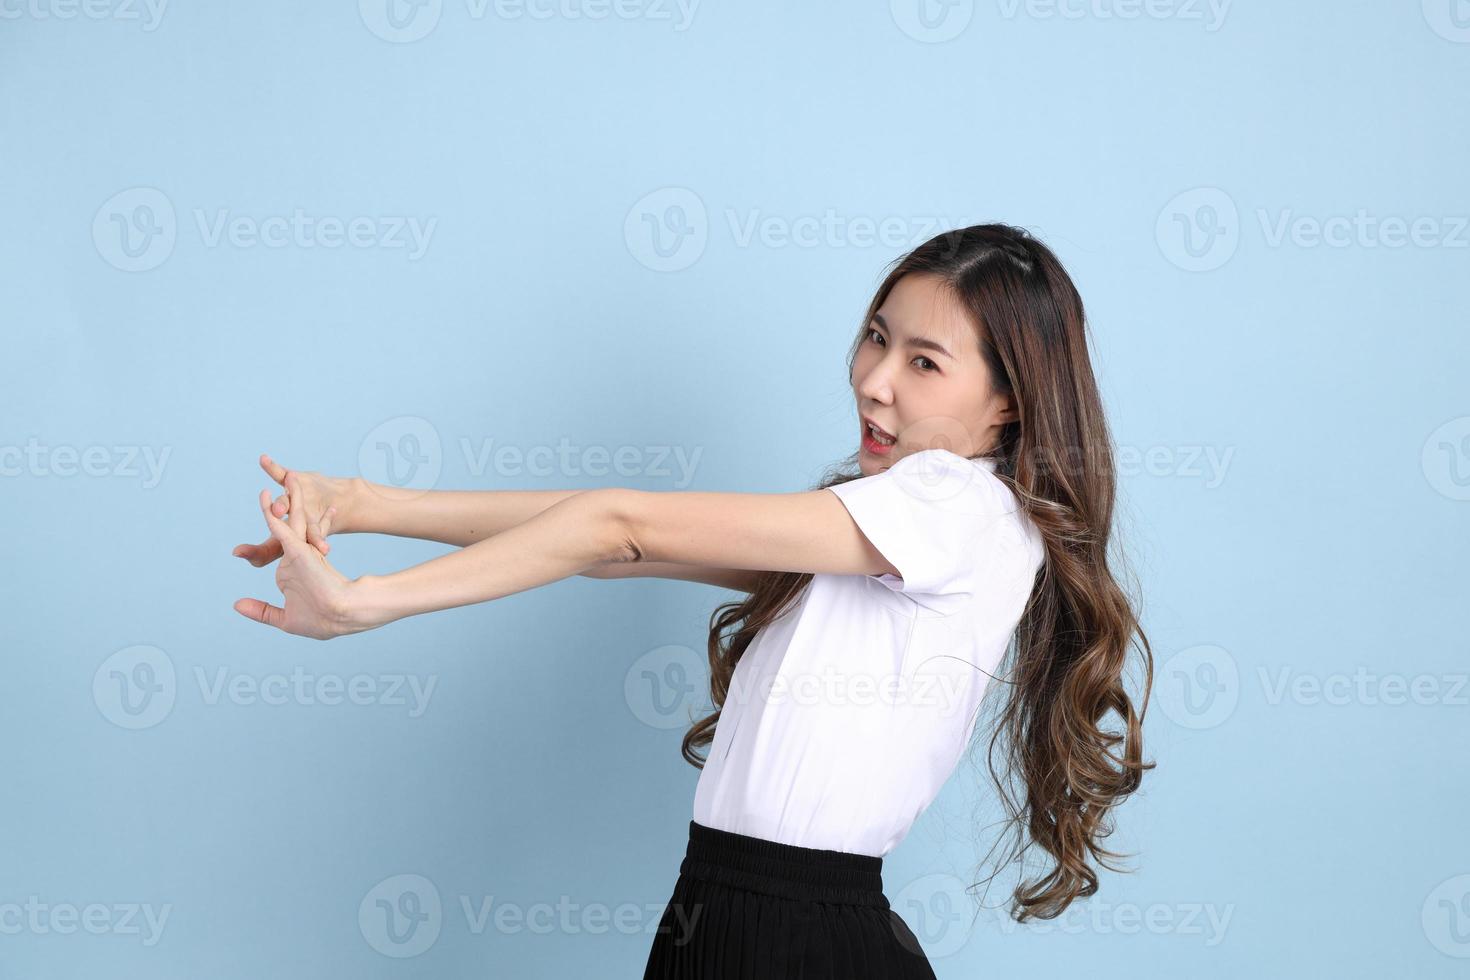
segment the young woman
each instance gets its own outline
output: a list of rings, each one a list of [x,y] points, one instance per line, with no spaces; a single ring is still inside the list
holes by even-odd
[[[988,682],[1011,650],[995,741],[1005,737],[1008,775],[1020,777],[1024,798],[1016,804],[996,776],[1012,823],[1046,853],[1051,867],[1013,893],[1012,916],[1052,918],[1097,887],[1113,811],[1154,764],[1142,761],[1141,728],[1152,680],[1152,654],[1130,602],[1110,572],[1108,551],[1115,489],[1110,439],[1089,359],[1082,301],[1052,251],[1021,229],[992,223],[944,233],[897,260],[869,305],[847,362],[859,421],[859,449],[816,489],[794,493],[641,492],[616,487],[582,491],[416,492],[286,470],[264,455],[260,463],[287,494],[259,500],[272,537],[234,552],[258,566],[276,559],[283,607],[243,598],[234,607],[245,616],[293,633],[322,639],[371,629],[407,616],[497,598],[572,576],[659,576],[707,583],[749,594],[714,611],[708,643],[713,714],[696,722],[683,738],[684,756],[700,770],[685,856],[646,965],[645,977],[934,977],[923,950],[883,894],[882,862],[940,790],[967,748]],[[325,561],[329,533],[370,531],[438,540],[462,549],[394,574],[347,579]],[[1143,709],[1136,711],[1122,680],[1135,635],[1145,667]]]

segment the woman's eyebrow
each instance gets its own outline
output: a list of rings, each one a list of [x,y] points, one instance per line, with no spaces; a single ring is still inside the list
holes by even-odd
[[[911,348],[931,350],[942,354],[952,360],[957,359],[946,348],[936,341],[922,336],[908,336],[905,340],[905,346]],[[881,313],[875,313],[874,318],[887,332],[892,333],[892,329]]]

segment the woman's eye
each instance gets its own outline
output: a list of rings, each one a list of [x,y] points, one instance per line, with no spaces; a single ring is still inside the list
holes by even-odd
[[[868,331],[868,341],[886,344],[885,339],[879,331],[875,328],[870,327]],[[914,359],[915,362],[922,362],[927,366],[924,370],[933,371],[937,371],[937,364],[927,357],[921,356]]]

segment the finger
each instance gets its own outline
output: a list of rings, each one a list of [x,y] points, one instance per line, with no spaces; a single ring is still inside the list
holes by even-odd
[[[331,519],[335,512],[335,507],[331,507],[315,521],[307,524],[307,542],[316,545],[325,555],[328,547],[326,540],[330,532]]]
[[[269,626],[284,629],[283,625],[285,613],[283,609],[255,598],[242,598],[235,602],[234,607],[241,615]]]
[[[286,483],[289,499],[287,505],[289,510],[288,521],[291,528],[297,532],[302,539],[306,541],[306,505],[299,478],[294,474],[288,473],[286,477]]]
[[[279,483],[283,483],[286,475],[288,471],[264,453],[258,458],[263,469],[270,475],[272,479]]]
[[[327,540],[327,536],[331,533],[331,526],[337,510],[336,506],[330,506],[323,516],[319,524],[319,528],[322,540],[323,555],[331,547]]]
[[[231,554],[246,559],[255,567],[260,567],[273,561],[280,557],[282,552],[278,542],[273,538],[269,538],[264,542],[257,544],[242,544],[237,546]]]
[[[294,547],[302,542],[302,536],[293,528],[272,513],[269,504],[270,498],[269,491],[263,489],[260,493],[259,502],[273,536],[281,545],[283,550]]]
[[[284,518],[289,512],[289,494],[283,494],[272,501],[272,511],[276,516]]]

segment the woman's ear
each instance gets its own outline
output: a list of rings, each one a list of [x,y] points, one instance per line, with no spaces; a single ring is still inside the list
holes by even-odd
[[[994,414],[994,424],[1008,424],[1019,420],[1019,412],[1014,398],[1009,395],[996,395]]]

